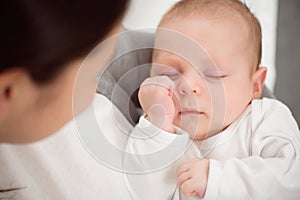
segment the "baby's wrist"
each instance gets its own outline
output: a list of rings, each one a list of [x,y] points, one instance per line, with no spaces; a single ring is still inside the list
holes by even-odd
[[[175,129],[173,123],[173,118],[172,120],[167,118],[168,117],[161,118],[163,117],[154,117],[146,114],[145,116],[145,120],[146,119],[154,125],[163,130],[171,133],[175,133]]]

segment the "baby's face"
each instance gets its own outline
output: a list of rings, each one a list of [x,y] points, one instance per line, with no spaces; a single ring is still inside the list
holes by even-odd
[[[176,109],[174,124],[180,127],[189,133],[192,138],[199,140],[211,136],[224,129],[240,116],[253,98],[253,75],[255,71],[247,54],[249,47],[245,36],[246,32],[241,25],[231,21],[223,19],[212,20],[202,19],[201,20],[191,17],[163,23],[160,28],[166,28],[181,33],[195,41],[199,44],[199,52],[184,45],[184,41],[179,41],[171,36],[165,39],[161,38],[159,34],[156,35],[155,44],[157,48],[154,52],[153,61],[153,65],[151,73],[152,76],[163,75],[169,76],[176,84],[175,93],[173,97]],[[184,55],[176,55],[173,49],[169,51],[161,50],[161,43],[170,43],[172,48],[178,44],[180,48],[184,48],[178,52],[185,52]],[[197,59],[191,61],[192,57]]]

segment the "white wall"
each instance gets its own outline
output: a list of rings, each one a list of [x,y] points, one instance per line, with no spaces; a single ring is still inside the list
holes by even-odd
[[[124,26],[130,29],[145,28],[156,28],[156,27],[164,13],[176,2],[179,0],[131,0],[131,4],[129,8],[126,16],[124,22]]]
[[[262,65],[268,67],[268,72],[266,84],[273,92],[275,82],[276,74],[275,64],[276,46],[277,15],[278,5],[278,0],[244,0],[247,4],[253,13],[257,16],[261,23],[263,31],[263,48]],[[156,28],[156,27],[162,16],[177,0],[131,0],[131,4],[128,11],[124,21],[124,26],[129,29],[150,28]]]
[[[275,65],[276,61],[276,50],[277,30],[277,26],[278,4],[278,0],[244,0],[253,13],[256,15],[260,22],[262,27],[263,42],[262,57],[262,65],[268,67],[268,72],[266,82],[266,84],[273,92],[274,90],[276,76],[276,69]]]

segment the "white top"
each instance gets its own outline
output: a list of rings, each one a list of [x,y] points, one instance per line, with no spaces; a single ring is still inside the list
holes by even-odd
[[[88,153],[84,146],[77,132],[80,122],[73,120],[55,134],[39,142],[29,145],[12,145],[0,144],[0,190],[12,188],[23,188],[15,191],[0,193],[0,199],[33,200],[100,200],[98,199],[109,200],[130,199],[124,179],[124,174],[103,164],[95,159],[93,155]],[[127,143],[126,136],[122,131],[129,133],[132,127],[108,99],[101,95],[97,95],[94,101],[94,105],[90,106],[78,119],[86,123],[85,132],[81,133],[88,135],[92,132],[91,127],[94,124],[89,124],[89,121],[93,121],[93,115],[95,114],[104,135],[109,141],[113,141],[120,148],[124,148]],[[100,150],[107,156],[105,159],[115,158],[118,159],[121,155],[116,155],[103,147],[103,141],[97,141]],[[95,109],[95,113],[91,112]]]
[[[288,108],[278,101],[270,99],[264,99],[260,100],[254,100],[239,118],[225,130],[219,134],[209,138],[204,141],[195,141],[188,150],[186,154],[199,156],[199,149],[203,156],[210,159],[210,165],[207,189],[204,199],[300,199],[300,135],[298,127]],[[153,173],[144,174],[144,183],[152,184],[151,190],[153,199],[167,199],[174,194],[174,188],[176,188],[176,171],[179,161],[170,166],[165,167],[162,174],[154,178]],[[143,140],[132,137],[129,141],[128,150],[134,153],[148,153],[149,157],[154,153],[160,158],[159,163],[168,158],[163,155],[160,157],[161,147],[165,148],[167,141],[173,141],[176,135],[161,131],[159,133],[161,141],[157,140],[152,137]],[[148,189],[139,185],[141,178],[127,179],[132,192],[141,199],[151,199]],[[150,130],[143,128],[151,125],[142,117],[137,129]],[[136,158],[136,165],[141,164],[151,166],[152,164]],[[159,188],[173,188],[165,191],[167,194],[159,193]],[[175,176],[172,183],[165,180]],[[175,193],[174,199],[179,199],[180,194]],[[155,152],[153,148],[154,144],[159,150]],[[178,137],[185,134],[181,132]]]
[[[139,121],[139,123],[132,132],[126,149],[130,154],[124,158],[124,168],[133,173],[129,173],[125,175],[127,187],[130,195],[133,200],[157,200],[182,199],[177,186],[177,179],[176,172],[179,166],[184,160],[196,157],[202,157],[198,149],[189,138],[188,134],[175,126],[176,134],[165,132],[152,124],[142,116]]]
[[[97,95],[94,100],[94,104],[77,118],[67,124],[55,134],[44,140],[30,145],[0,145],[0,190],[12,188],[22,188],[15,191],[0,193],[0,199],[44,200],[51,199],[59,200],[64,199],[80,200],[85,199],[91,200],[96,199],[119,200],[140,199],[141,195],[147,199],[186,199],[178,190],[176,186],[176,171],[179,164],[185,159],[201,156],[199,148],[206,157],[211,158],[209,180],[205,198],[212,199],[300,199],[299,164],[300,147],[299,130],[288,109],[277,101],[273,100],[254,101],[239,120],[222,133],[209,139],[204,143],[193,144],[188,138],[187,134],[177,128],[178,134],[171,134],[160,130],[142,118],[132,133],[132,137],[128,143],[128,135],[133,128],[105,96]],[[127,152],[133,153],[137,152],[144,153],[144,157],[139,154],[123,154],[127,144]],[[98,123],[95,129],[95,118]],[[150,135],[152,139],[146,139]]]

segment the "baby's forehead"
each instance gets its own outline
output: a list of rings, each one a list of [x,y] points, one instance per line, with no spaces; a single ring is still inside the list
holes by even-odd
[[[171,23],[189,23],[184,19],[190,18],[194,18],[197,20],[219,20],[220,22],[225,21],[223,22],[229,21],[233,22],[235,25],[241,27],[236,31],[244,31],[244,33],[241,32],[245,37],[244,43],[250,47],[248,49],[252,51],[248,56],[252,56],[252,60],[257,66],[260,64],[261,56],[261,38],[262,40],[261,32],[261,28],[259,22],[246,5],[238,0],[216,0],[212,1],[202,0],[184,0],[180,2],[182,3],[175,4],[175,6],[164,16],[159,25],[159,27],[163,27]]]
[[[183,33],[187,33],[191,38],[197,40],[200,35],[195,33],[209,32],[216,33],[221,36],[224,32],[238,33],[241,35],[238,37],[243,37],[245,40],[242,42],[247,42],[249,44],[259,38],[252,29],[253,23],[252,23],[240,14],[234,14],[226,13],[228,14],[220,13],[221,14],[210,12],[191,13],[187,13],[183,16],[179,15],[171,17],[165,17],[160,23],[157,29],[173,29]]]
[[[159,34],[155,36],[155,41],[154,48],[162,46],[161,45],[163,39],[163,43],[171,43],[172,48],[177,45],[178,52],[189,60],[193,60],[191,57],[201,58],[201,60],[205,60],[211,56],[215,63],[223,59],[218,59],[219,55],[227,55],[231,57],[236,56],[246,58],[251,64],[257,61],[256,55],[258,52],[256,45],[248,27],[242,20],[238,20],[234,21],[230,19],[222,18],[201,18],[202,21],[212,24],[209,26],[200,26],[197,30],[197,25],[201,24],[199,16],[193,16],[188,18],[182,18],[164,22],[159,28],[163,28],[172,29],[185,35],[181,38],[172,39],[172,37],[168,36],[160,37]],[[157,55],[161,56],[167,53],[155,49],[153,55],[153,60],[157,59]],[[196,63],[198,62],[192,61]]]
[[[154,48],[153,51],[152,61],[157,69],[167,69],[166,67],[174,68],[179,71],[184,68],[184,69],[189,68],[194,68],[200,72],[207,71],[225,71],[232,70],[235,66],[241,67],[241,66],[249,68],[257,68],[253,65],[251,56],[246,52],[242,52],[238,55],[233,55],[237,57],[230,57],[226,55],[215,54],[207,51],[199,45],[199,48],[191,50],[189,49],[180,51],[180,53],[163,48]],[[181,53],[185,50],[185,54]]]
[[[257,20],[247,7],[242,3],[229,0],[217,0],[211,1],[193,0],[190,1],[186,1],[186,5],[180,5],[170,10],[162,19],[158,27],[161,28],[168,27],[171,23],[173,27],[174,26],[178,27],[182,24],[192,24],[191,22],[203,22],[203,21],[223,24],[227,25],[223,27],[230,29],[232,25],[239,28],[234,31],[237,31],[244,35],[246,39],[245,42],[252,43],[260,40],[259,28],[257,25]],[[185,29],[192,29],[196,27],[196,23],[192,23],[194,24]],[[208,28],[214,29],[215,27],[212,26]]]
[[[206,69],[216,69],[216,63],[211,59],[209,55],[203,52],[201,56],[188,58],[183,56],[180,54],[178,54],[164,50],[159,49],[155,49],[153,52],[153,57],[152,62],[153,62],[152,66],[155,68],[160,69],[164,69],[170,67],[174,68],[177,70],[180,68],[190,67],[195,68],[201,68],[201,70]]]

